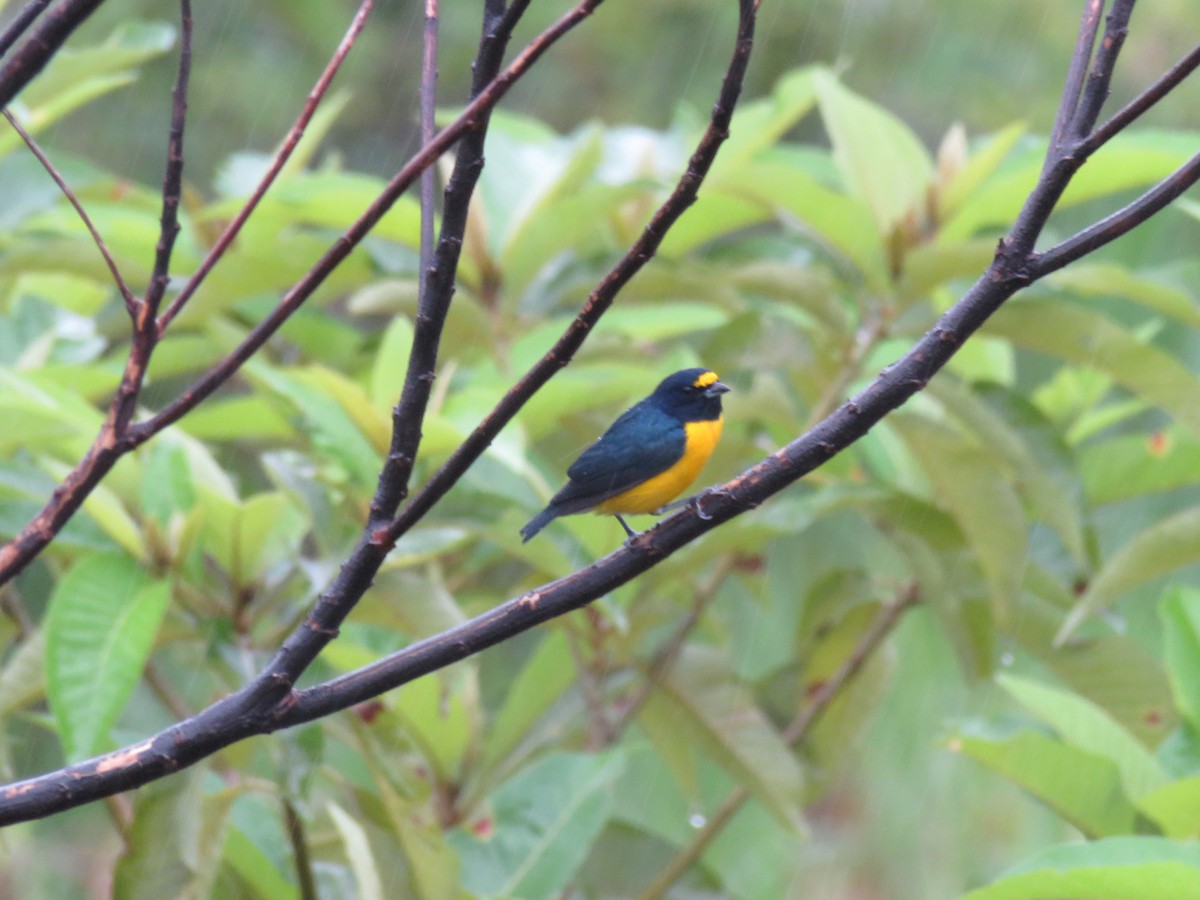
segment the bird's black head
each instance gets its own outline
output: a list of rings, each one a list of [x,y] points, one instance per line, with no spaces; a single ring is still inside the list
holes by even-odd
[[[729,387],[718,380],[718,376],[710,370],[703,368],[691,368],[676,372],[663,380],[648,399],[661,409],[686,421],[714,420],[720,418],[722,412],[721,395],[729,391]]]

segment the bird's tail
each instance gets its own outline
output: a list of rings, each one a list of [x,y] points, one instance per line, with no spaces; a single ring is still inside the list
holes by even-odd
[[[523,539],[523,543],[527,542],[548,524],[552,520],[557,517],[557,512],[550,506],[549,506],[532,519],[521,529],[520,533]]]

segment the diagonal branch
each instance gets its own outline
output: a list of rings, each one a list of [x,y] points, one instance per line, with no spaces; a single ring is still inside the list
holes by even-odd
[[[31,0],[17,15],[0,35],[0,57],[2,57],[25,32],[49,5],[50,0]]]

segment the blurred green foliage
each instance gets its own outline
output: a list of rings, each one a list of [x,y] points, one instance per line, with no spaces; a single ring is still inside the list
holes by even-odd
[[[19,896],[87,896],[86,884],[111,876],[116,896],[297,897],[296,835],[302,835],[321,896],[635,897],[739,786],[752,798],[691,867],[675,896],[949,897],[982,884],[972,897],[1187,896],[1200,881],[1196,852],[1200,649],[1197,262],[1145,238],[1076,265],[1014,299],[913,402],[802,483],[584,610],[341,716],[240,745],[132,796],[131,822],[119,829],[100,804],[4,832],[2,884]],[[767,60],[783,36],[841,34],[839,46],[921,68],[916,34],[950,54],[958,36],[979,64],[954,84],[993,131],[948,129],[946,92],[887,76],[888,91],[929,102],[931,133],[856,90],[873,80],[807,66],[759,81],[696,204],[570,366],[541,392],[440,506],[401,543],[310,679],[343,673],[606,554],[623,538],[614,521],[583,516],[560,521],[527,546],[516,530],[547,498],[576,452],[665,372],[703,362],[732,384],[726,433],[706,477],[726,479],[802,431],[893,360],[981,271],[1039,171],[1043,143],[975,82],[991,64],[968,12],[926,3],[913,12],[939,27],[885,42],[896,13],[848,4],[836,19],[763,14]],[[405,199],[230,387],[123,461],[9,595],[27,611],[32,631],[0,618],[0,770],[8,781],[141,738],[240,686],[303,616],[358,534],[383,453],[412,333],[417,271],[417,209]],[[616,112],[654,127],[579,123],[574,89],[529,88],[494,118],[415,480],[419,484],[563,328],[684,167],[705,121],[674,99],[711,92],[714,53],[682,87],[668,76],[688,50],[661,46],[662,89]],[[0,537],[15,534],[92,440],[129,348],[124,310],[85,231],[36,163],[8,143],[0,168],[7,203],[0,215]],[[395,88],[367,128],[359,89],[322,124],[156,352],[144,401],[161,406],[235,344],[379,190],[380,149],[411,108],[413,52],[399,53],[381,30],[346,77]],[[174,272],[188,273],[249,191],[270,145],[308,83],[296,46],[319,48],[342,24],[331,8],[231,5],[200,30],[221,52],[200,59],[189,136],[200,164],[191,172]],[[140,106],[115,136],[97,132],[86,155],[54,154],[137,290],[147,277],[159,212],[151,177],[131,179],[162,138]],[[1158,126],[1126,135],[1086,165],[1052,225],[1056,236],[1170,171],[1195,150],[1198,134]],[[162,25],[103,30],[143,4],[114,2],[87,27],[107,42],[77,78],[26,95],[16,113],[44,132],[68,108],[128,83],[130,69],[167,48]],[[617,63],[617,32],[692,36],[698,15],[718,46],[722,13],[675,4],[598,17],[594,45],[573,44],[570,75],[620,97],[646,73]],[[783,741],[784,727],[851,654],[876,610],[915,585],[923,601],[798,749]],[[697,622],[648,694],[641,689],[689,612]],[[74,127],[140,102],[125,88],[68,121]],[[1195,220],[1172,210],[1154,233],[1194,244]],[[1009,28],[1048,35],[1061,10],[1041,11],[1036,28],[1014,4]],[[444,69],[474,41],[448,20]],[[1020,111],[1044,123],[1045,74]],[[1027,51],[1053,72],[1068,46],[1056,32],[1050,55]],[[232,59],[244,78],[279,97],[229,87]],[[357,166],[318,149],[343,137]]]

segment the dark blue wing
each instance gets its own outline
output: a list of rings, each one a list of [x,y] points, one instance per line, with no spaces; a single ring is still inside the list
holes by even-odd
[[[646,403],[640,403],[623,413],[596,442],[584,451],[568,470],[569,483],[553,498],[550,505],[558,515],[587,509],[667,470],[682,457],[686,441],[684,425],[677,419]]]

